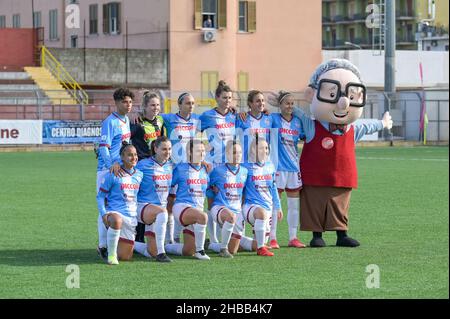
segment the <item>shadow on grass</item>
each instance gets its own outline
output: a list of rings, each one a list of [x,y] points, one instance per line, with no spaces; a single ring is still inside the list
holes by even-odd
[[[100,264],[105,262],[98,256],[96,249],[50,249],[46,250],[39,249],[37,250],[0,250],[0,265],[21,266],[49,266],[73,264]]]
[[[81,265],[84,264],[104,264],[105,262],[100,258],[95,249],[54,249],[22,250],[17,250],[0,250],[0,265],[17,266],[53,266],[73,264]],[[126,262],[155,262],[155,260],[147,258],[134,252],[132,260]],[[195,260],[195,258],[190,256],[176,256],[170,255],[171,259],[180,261],[187,260]]]

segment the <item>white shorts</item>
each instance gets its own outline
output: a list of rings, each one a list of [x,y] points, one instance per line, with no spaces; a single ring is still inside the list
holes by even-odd
[[[137,222],[137,218],[135,217],[129,217],[115,211],[108,211],[107,214],[115,213],[116,214],[120,215],[122,219],[122,226],[120,232],[120,237],[119,241],[121,241],[125,242],[129,244],[134,244],[135,239]]]
[[[245,221],[244,221],[242,213],[237,213],[236,216],[236,220],[232,233],[232,237],[239,239],[240,239],[244,231],[245,227]],[[212,218],[218,225],[221,229],[222,224],[219,218],[219,214],[221,210],[226,208],[228,207],[216,205],[211,208],[208,218]]]
[[[104,179],[109,171],[109,170],[106,169],[106,170],[97,171],[96,189],[97,193],[98,192],[101,185],[104,180]]]
[[[279,192],[281,192],[285,190],[291,192],[296,192],[300,190],[302,186],[301,174],[299,172],[277,171],[276,174],[275,182]]]
[[[184,225],[181,220],[184,213],[187,209],[191,208],[195,208],[200,210],[203,211],[202,209],[197,207],[193,207],[189,204],[188,204],[179,203],[174,205],[172,209],[172,213],[174,217],[174,221],[180,224],[183,228],[183,233],[188,233],[192,235],[194,235],[194,230],[193,225]]]
[[[272,212],[267,211],[266,209],[258,205],[254,204],[245,204],[242,209],[242,214],[245,221],[249,223],[253,228],[255,220],[254,215],[254,211],[258,208],[264,209],[265,210],[268,217],[270,219]]]

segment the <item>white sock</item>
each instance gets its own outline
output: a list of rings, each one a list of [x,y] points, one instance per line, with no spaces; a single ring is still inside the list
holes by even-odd
[[[226,220],[222,226],[221,235],[221,248],[227,248],[231,237],[234,226],[234,224],[230,223],[227,221]]]
[[[257,248],[260,248],[264,246],[265,236],[266,224],[266,220],[256,219],[254,225],[255,234],[255,238],[257,242]]]
[[[107,240],[108,256],[116,256],[117,254],[117,248],[119,240],[120,234],[120,229],[114,229],[111,227],[109,227],[107,231]]]
[[[146,257],[150,258],[152,257],[148,252],[147,247],[147,243],[137,242],[135,242],[134,247],[134,251],[135,251],[140,254]]]
[[[215,229],[216,227],[216,238],[219,243],[222,239],[222,227],[220,227],[220,225],[218,223],[214,222],[216,226]]]
[[[272,216],[269,216],[269,218],[265,219],[265,226],[264,243],[267,245],[269,242],[270,235],[271,229],[271,224]]]
[[[173,238],[175,242],[179,243],[180,241],[181,234],[183,230],[183,226],[178,222],[174,221]]]
[[[215,252],[219,253],[221,248],[221,243],[210,243],[208,249],[209,249]]]
[[[157,214],[154,224],[155,239],[157,248],[157,254],[165,253],[164,246],[164,242],[166,230],[166,226],[168,221],[168,216],[167,212],[163,212]]]
[[[177,243],[173,243],[175,244],[169,244],[165,245],[165,251],[169,254],[177,255],[182,256],[183,254],[182,252],[183,248],[183,244]]]
[[[240,246],[246,251],[252,251],[252,247],[253,239],[244,235],[242,235],[240,241]]]
[[[295,238],[297,238],[297,231],[299,223],[299,198],[289,198],[288,196],[287,201],[288,212],[287,215],[287,219],[289,235],[289,240],[291,240]]]
[[[207,212],[208,216],[208,223],[207,221],[208,231],[211,244],[212,243],[218,243],[218,240],[216,234],[216,224],[211,215],[210,216],[210,211]]]
[[[169,214],[168,217],[168,219],[166,227],[166,231],[165,242],[168,243],[173,243],[174,241],[174,219],[173,214]]]
[[[98,216],[98,231],[99,243],[99,247],[107,247],[107,229],[100,214]]]
[[[276,237],[277,221],[277,210],[273,209],[275,210],[272,210],[272,214],[271,218],[268,219],[269,224],[270,228],[270,239],[272,240],[278,238]]]
[[[206,234],[206,225],[196,223],[196,224],[193,225],[195,237],[195,242],[196,250],[197,252],[203,250],[204,250],[204,245]]]

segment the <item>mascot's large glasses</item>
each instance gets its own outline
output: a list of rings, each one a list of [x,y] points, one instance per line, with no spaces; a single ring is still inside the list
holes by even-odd
[[[332,80],[328,79],[320,79],[318,86],[310,86],[317,90],[317,99],[320,101],[330,103],[337,103],[340,97],[344,96],[348,98],[350,102],[350,106],[357,107],[363,107],[366,102],[366,88],[363,84],[350,82],[345,86],[345,93],[341,89],[341,85],[339,81]]]

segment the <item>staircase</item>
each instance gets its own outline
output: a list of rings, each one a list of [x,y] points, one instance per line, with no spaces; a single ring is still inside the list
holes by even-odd
[[[36,83],[40,89],[44,91],[46,96],[50,99],[51,103],[55,105],[74,105],[79,104],[65,89],[60,83],[50,72],[50,71],[43,67],[25,67],[24,69]]]
[[[26,72],[21,69],[14,72],[0,72],[0,106],[29,105],[35,105],[39,104],[44,105],[49,105],[51,102],[39,88]]]
[[[41,51],[41,67],[24,67],[25,70],[50,99],[53,104],[60,105],[76,105],[80,104],[85,105],[88,103],[88,95],[74,79],[65,69],[61,63],[55,58],[45,46],[42,46]]]

